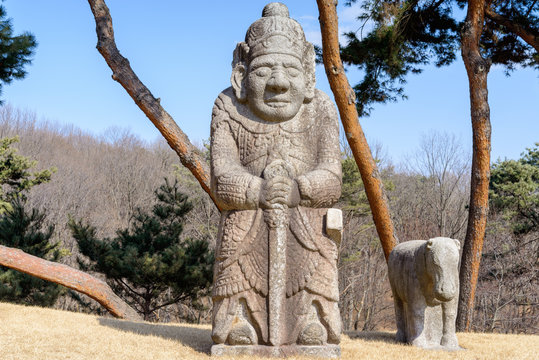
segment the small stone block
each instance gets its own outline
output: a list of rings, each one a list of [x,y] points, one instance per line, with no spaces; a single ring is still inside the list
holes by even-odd
[[[341,241],[343,228],[343,224],[342,211],[339,209],[331,208],[327,210],[326,221],[326,230],[328,234],[334,241],[339,242]]]
[[[277,346],[253,345],[239,345],[231,346],[219,344],[217,345],[213,345],[211,349],[211,357],[226,356],[238,356],[245,355],[250,356],[269,357],[284,358],[294,356],[307,356],[319,358],[339,358],[341,355],[341,350],[339,345],[330,344],[326,345],[316,346],[289,345]]]

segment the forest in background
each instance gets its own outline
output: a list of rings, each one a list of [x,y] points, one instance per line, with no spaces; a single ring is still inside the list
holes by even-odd
[[[180,165],[176,154],[163,141],[147,144],[126,130],[112,128],[98,138],[73,127],[61,127],[38,120],[35,114],[5,106],[0,109],[0,138],[19,136],[20,141],[14,145],[22,155],[38,161],[37,169],[57,168],[51,181],[37,186],[29,193],[28,206],[45,210],[48,223],[55,226],[54,237],[69,254],[60,261],[77,268],[78,248],[67,225],[69,218],[81,219],[95,227],[99,237],[113,237],[117,230],[131,227],[137,208],[150,209],[155,203],[154,191],[162,184],[164,178],[179,180],[180,188],[193,204],[193,209],[186,217],[182,237],[207,239],[211,249],[215,246],[219,214],[212,202],[190,173]],[[384,156],[382,144],[372,148],[385,184],[398,236],[401,241],[447,236],[462,240],[465,234],[469,193],[469,156],[457,139],[451,135],[432,132],[425,135],[416,152],[404,164],[394,164]],[[514,220],[495,206],[491,206],[475,306],[473,331],[485,331],[539,333],[539,303],[537,271],[538,238],[536,230],[525,233],[514,232]],[[383,253],[375,231],[357,167],[348,149],[343,145],[343,194],[337,206],[343,210],[345,223],[344,237],[340,246],[339,273],[341,296],[341,311],[345,330],[371,330],[393,327],[393,308]],[[195,304],[185,301],[159,310],[154,320],[172,321],[209,322],[211,300],[204,298]],[[103,312],[99,307],[87,299],[68,292],[55,303],[56,308],[90,312]]]

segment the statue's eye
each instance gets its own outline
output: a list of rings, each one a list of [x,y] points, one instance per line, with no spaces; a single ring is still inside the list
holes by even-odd
[[[266,77],[270,75],[271,70],[267,67],[261,67],[255,70],[255,75],[259,77]]]
[[[287,68],[287,73],[288,71],[289,76],[294,77],[298,77],[296,76],[300,75],[300,71],[298,69],[294,68]]]

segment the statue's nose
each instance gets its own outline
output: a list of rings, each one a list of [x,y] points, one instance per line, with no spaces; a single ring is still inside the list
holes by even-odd
[[[273,70],[271,78],[268,80],[267,85],[270,90],[274,92],[280,93],[285,92],[289,89],[290,83],[283,70],[279,69],[274,71]]]

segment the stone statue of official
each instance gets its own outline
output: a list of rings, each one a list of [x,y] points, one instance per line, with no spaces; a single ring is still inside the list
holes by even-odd
[[[217,244],[213,294],[213,354],[275,354],[275,349],[287,354],[310,353],[315,349],[323,356],[338,356],[341,325],[338,303],[337,249],[340,239],[339,210],[329,208],[339,199],[341,192],[341,168],[337,113],[328,96],[315,88],[315,56],[313,45],[307,41],[300,25],[289,17],[287,6],[280,3],[271,3],[264,8],[262,17],[249,27],[244,41],[238,44],[233,55],[231,85],[219,95],[213,108],[211,130],[211,190],[222,211]]]

